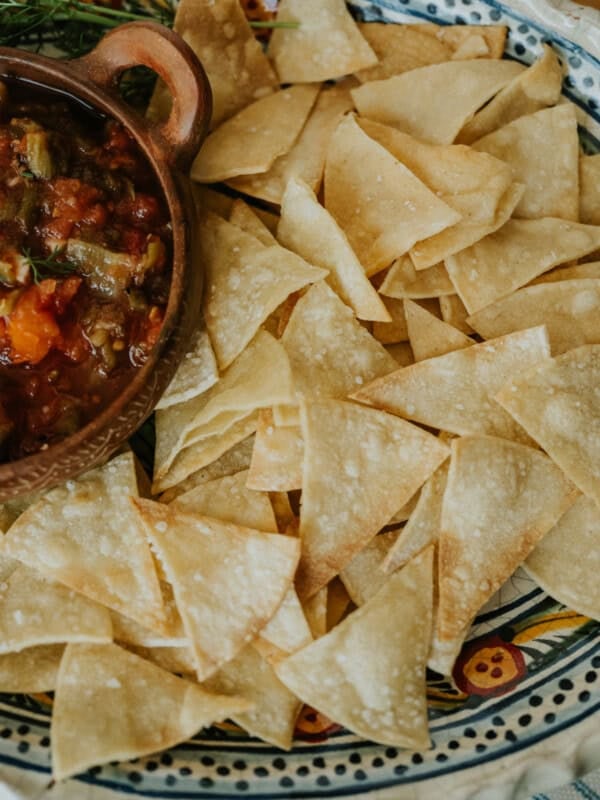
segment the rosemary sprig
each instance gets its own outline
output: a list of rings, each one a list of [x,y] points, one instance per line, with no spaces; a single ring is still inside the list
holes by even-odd
[[[31,251],[27,248],[23,250],[23,255],[27,260],[31,269],[34,282],[37,284],[42,280],[54,277],[64,277],[73,274],[76,270],[76,266],[68,261],[61,259],[65,252],[65,247],[61,246],[53,249],[49,256],[45,257],[32,255]]]

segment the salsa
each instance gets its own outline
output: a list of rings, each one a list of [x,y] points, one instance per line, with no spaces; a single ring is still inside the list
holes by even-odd
[[[159,336],[169,293],[172,255],[172,229],[167,207],[150,165],[126,129],[114,120],[94,114],[62,96],[29,89],[12,82],[0,85],[0,461],[10,461],[47,448],[90,422],[131,380],[133,373],[144,364]]]

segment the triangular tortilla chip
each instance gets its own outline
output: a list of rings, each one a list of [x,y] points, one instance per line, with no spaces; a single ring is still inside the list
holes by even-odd
[[[361,34],[343,0],[280,0],[277,18],[279,22],[297,22],[299,27],[292,29],[279,28],[274,30],[268,48],[268,54],[275,66],[281,83],[305,83],[338,78],[377,63],[377,57]]]
[[[439,297],[440,310],[443,320],[467,335],[474,332],[467,322],[468,312],[459,296],[455,294],[451,295]]]
[[[411,515],[415,508],[419,498],[420,490],[419,490],[400,508],[388,522],[386,527],[390,525],[394,525],[405,522]]]
[[[250,206],[241,199],[236,199],[233,203],[229,217],[229,221],[243,230],[253,236],[266,246],[277,244],[277,241],[264,223]]]
[[[391,297],[385,297],[384,302],[387,310],[391,318],[391,322],[375,322],[372,326],[372,331],[373,337],[383,344],[396,344],[408,340],[408,331],[404,309],[404,300]]]
[[[300,701],[278,678],[273,668],[251,644],[240,652],[237,657],[221,668],[206,684],[208,688],[226,695],[234,694],[243,697],[251,703],[253,708],[249,711],[232,715],[233,720],[252,735],[284,750],[289,750],[292,744],[295,722],[301,707]]]
[[[515,179],[525,184],[526,188],[514,211],[515,218],[538,219],[544,217],[557,217],[577,222],[579,218],[579,145],[576,116],[573,106],[565,104],[522,117],[477,141],[473,146],[476,151],[483,151],[503,160],[512,167]]]
[[[201,226],[202,255],[206,273],[205,319],[220,369],[225,369],[253,338],[262,322],[293,292],[326,276],[326,272],[310,265],[296,255],[277,245],[268,247],[230,223],[214,215],[207,215]]]
[[[112,627],[109,613],[107,609],[58,583],[47,579],[28,567],[20,564],[0,587],[0,653],[9,653],[37,646],[68,642],[110,642],[112,638]]]
[[[420,362],[377,380],[352,395],[354,399],[408,418],[425,425],[461,435],[483,433],[528,441],[525,433],[493,398],[510,377],[538,364],[551,356],[547,333],[543,326],[513,334]]]
[[[373,597],[330,632],[276,666],[278,677],[301,699],[361,737],[384,744],[425,750],[429,745],[425,688],[425,666],[430,642],[433,586],[432,575],[432,548],[392,576]]]
[[[349,244],[347,237],[327,210],[320,205],[315,195],[307,185],[292,178],[286,188],[281,205],[281,216],[277,232],[278,239],[282,244],[312,264],[328,270],[327,282],[346,304],[352,308],[359,319],[389,322],[391,318],[377,292],[366,277],[364,270]]]
[[[201,395],[187,402],[156,412],[156,447],[154,471],[155,479],[160,479],[167,471],[180,451],[206,438],[224,433],[234,424],[256,409],[293,402],[294,396],[291,370],[286,352],[278,340],[263,330],[259,330],[254,339],[226,370],[217,384]]]
[[[300,518],[301,558],[296,582],[300,596],[311,596],[347,565],[352,559],[387,522],[395,512],[406,503],[448,455],[447,448],[433,436],[399,418],[381,411],[345,402],[331,400],[311,403],[302,408],[302,425],[305,449],[302,504]]]
[[[309,398],[345,397],[357,387],[378,376],[386,374],[396,368],[396,362],[356,319],[351,311],[325,283],[317,283],[297,302],[281,340],[289,358],[295,385],[297,399]]]
[[[461,250],[497,229],[508,219],[516,202],[505,210],[505,199],[513,181],[511,169],[502,161],[486,153],[480,153],[461,145],[433,145],[420,142],[407,134],[388,126],[365,119],[359,121],[361,128],[409,169],[446,204],[460,214],[461,218],[456,224],[416,245],[410,253],[417,269],[422,269],[438,263],[451,254]]]
[[[220,458],[224,453],[240,443],[256,431],[258,416],[257,411],[252,413],[235,423],[223,433],[205,438],[179,452],[166,474],[153,482],[153,493],[156,494],[182,483],[190,477]]]
[[[385,349],[394,359],[399,367],[408,366],[415,362],[409,342],[401,342],[398,343],[386,345]]]
[[[304,444],[299,426],[275,426],[273,419],[273,413],[269,410],[260,411],[253,453],[246,485],[251,489],[266,491],[289,491],[302,488],[302,466],[304,454]]]
[[[349,563],[342,571],[339,576],[352,600],[357,606],[361,606],[377,593],[389,577],[383,572],[382,565],[386,556],[398,538],[399,531],[389,531],[375,536]]]
[[[579,613],[600,621],[600,592],[598,582],[600,566],[600,510],[592,499],[582,496],[575,503],[559,520],[555,526],[537,545],[524,564],[525,569],[548,594]]]
[[[395,127],[421,140],[435,144],[451,144],[465,124],[485,103],[525,69],[514,61],[485,59],[481,60],[452,61],[423,67],[383,80],[366,83],[352,91],[352,97],[361,116]]]
[[[259,98],[271,92],[278,82],[275,74],[259,43],[256,39],[238,0],[220,0],[216,3],[193,0],[179,0],[173,28],[191,47],[199,58],[207,74],[212,92],[212,121],[213,127]],[[148,116],[153,120],[166,118],[171,104],[165,85],[160,82],[151,101]]]
[[[589,156],[582,156],[580,160],[580,221],[589,224],[600,225],[600,154]]]
[[[349,115],[340,122],[330,141],[325,170],[325,206],[345,232],[353,249],[368,275],[372,275],[388,266],[417,243],[457,223],[461,215],[441,200],[415,175],[389,152],[364,132],[353,117]]]
[[[555,218],[546,218],[531,220],[510,220],[501,229],[461,252],[448,258],[445,263],[451,279],[470,314],[474,313],[516,290],[552,267],[592,252],[600,247],[600,226],[589,226]]]
[[[190,348],[181,361],[177,370],[167,389],[160,399],[155,408],[162,409],[191,399],[205,392],[219,380],[219,374],[214,354],[207,331],[203,323],[193,336]]]
[[[578,492],[549,458],[535,449],[494,437],[476,436],[461,438],[451,441],[452,455],[442,510],[441,529],[439,540],[439,595],[436,636],[431,663],[439,673],[450,674],[456,648],[477,612],[501,585],[507,580],[540,540],[555,524],[576,499]]]
[[[304,181],[314,192],[318,192],[321,183],[329,140],[342,115],[354,107],[347,87],[340,84],[332,87],[327,87],[320,93],[305,125],[290,151],[276,160],[268,171],[254,175],[237,177],[228,182],[230,186],[248,195],[276,204],[281,204],[284,191],[290,179],[294,178]]]
[[[291,585],[298,560],[299,542],[291,537],[261,532],[195,514],[183,513],[171,507],[149,501],[137,500],[136,505],[150,541],[162,564],[172,586],[179,611],[197,661],[198,680],[203,680],[215,672],[221,665],[235,657],[245,644],[251,641],[277,610]]]
[[[327,584],[327,615],[326,620],[328,632],[338,625],[351,609],[352,601],[344,585],[338,576],[336,577]]]
[[[60,663],[64,649],[64,645],[60,644],[42,645],[26,649],[16,653],[8,653],[0,656],[0,684],[3,692],[12,694],[23,693],[30,694],[54,691]]]
[[[451,25],[439,25],[432,23],[417,23],[412,27],[433,37],[452,48],[455,54],[467,42],[475,35],[480,36],[484,39],[489,51],[489,57],[493,59],[499,59],[503,57],[508,30],[506,26],[500,25],[465,25],[461,24]]]
[[[201,183],[214,183],[241,175],[266,172],[278,157],[288,152],[299,135],[319,92],[319,86],[296,85],[273,93],[254,102],[223,123],[207,137],[191,168],[191,178]]]
[[[420,299],[445,296],[455,294],[455,290],[443,263],[437,264],[427,269],[416,271],[410,256],[406,255],[394,262],[387,274],[379,290],[382,295],[398,299],[403,298]]]
[[[110,611],[113,628],[113,639],[123,645],[147,648],[177,647],[181,648],[187,646],[188,642],[181,618],[176,605],[171,585],[162,579],[160,584],[168,622],[169,635],[165,636],[144,627],[127,617],[114,611]],[[161,565],[157,563],[157,568],[162,571]]]
[[[543,274],[534,280],[529,285],[545,284],[558,281],[568,281],[582,279],[600,279],[600,261],[586,263],[557,268]]]
[[[424,485],[420,493],[417,504],[405,527],[401,531],[395,543],[387,553],[381,565],[382,571],[386,573],[390,573],[403,566],[427,547],[437,542],[440,530],[442,503],[447,481],[449,463],[445,462]]]
[[[246,488],[248,469],[230,476],[218,478],[194,488],[176,498],[171,505],[176,510],[209,516],[238,525],[268,532],[277,532],[277,525],[270,500],[267,493]]]
[[[191,474],[185,479],[162,494],[160,498],[160,502],[169,503],[180,495],[199,485],[249,468],[252,456],[254,441],[254,436],[249,436],[229,449],[207,466]]]
[[[53,709],[51,732],[52,740],[53,776],[57,781],[79,773],[94,765],[116,760],[126,760],[156,752],[188,739],[202,728],[249,709],[251,704],[243,698],[211,694],[195,684],[177,677],[164,670],[113,644],[100,645],[67,645],[60,667]]]
[[[324,586],[311,597],[301,599],[302,608],[314,639],[317,639],[327,633],[327,611],[328,587]]]
[[[580,490],[600,503],[600,478],[597,473],[600,460],[600,398],[597,391],[600,381],[600,345],[586,345],[549,360],[523,375],[515,371],[515,377],[496,396],[497,401],[510,413],[561,468]]]
[[[293,653],[310,643],[313,637],[307,620],[295,590],[292,586],[285,596],[282,603],[276,613],[261,631],[257,641],[275,648],[278,654],[275,660],[279,660],[279,656]]]
[[[138,495],[133,454],[125,452],[105,465],[50,491],[22,514],[2,540],[3,553],[18,559],[47,577],[60,582],[95,601],[130,617],[142,625],[168,634],[162,596],[151,553],[137,518],[130,505],[130,497]]]
[[[582,345],[600,343],[600,279],[581,279],[546,283],[525,287],[478,312],[468,318],[469,324],[484,338],[489,339],[539,324],[545,324],[548,331],[552,354],[557,355]]]
[[[544,51],[541,57],[506,86],[464,126],[457,138],[459,143],[470,144],[523,116],[532,114],[546,107],[555,105],[560,97],[563,77],[561,64],[551,47],[544,45]]]
[[[286,533],[288,526],[295,520],[295,515],[290,502],[288,491],[270,491],[269,496],[277,524],[277,529],[282,533]],[[248,481],[246,485],[248,486]]]
[[[182,676],[186,676],[192,679],[195,679],[195,661],[192,650],[189,646],[170,646],[148,647],[129,645],[121,645],[131,652],[167,671]]]
[[[470,338],[455,328],[440,320],[416,303],[406,298],[405,302],[405,313],[410,344],[416,362],[420,361],[470,346],[474,343]]]

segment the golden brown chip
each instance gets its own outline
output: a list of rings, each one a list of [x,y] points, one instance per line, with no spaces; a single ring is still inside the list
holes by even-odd
[[[113,644],[97,645],[67,645],[59,670],[51,724],[53,776],[57,781],[82,772],[91,766],[115,760],[127,760],[156,752],[188,739],[202,728],[249,709],[252,704],[240,697],[227,697],[207,692],[198,685],[180,678]]]
[[[544,44],[544,51],[541,57],[530,67],[519,75],[505,87],[465,125],[457,138],[458,143],[470,144],[516,119],[557,103],[560,97],[563,75],[560,63],[552,48]],[[540,138],[538,142],[544,146],[544,139]]]
[[[444,321],[466,334],[472,334],[473,330],[466,321],[468,316],[468,312],[459,296],[455,294],[441,297],[439,301],[442,318]]]
[[[249,488],[265,491],[288,491],[302,488],[302,465],[304,453],[304,446],[299,426],[275,426],[271,410],[264,410],[260,412],[254,448],[247,481]]]
[[[382,146],[363,131],[352,116],[348,116],[341,121],[331,139],[325,169],[325,206],[345,232],[353,249],[368,275],[372,275],[388,266],[417,243],[457,223],[461,215],[436,196],[424,183]]]
[[[352,97],[361,116],[395,127],[425,142],[436,144],[451,144],[465,124],[492,97],[525,69],[514,61],[484,59],[480,60],[452,61],[422,67],[383,80],[366,83],[352,91]]]
[[[352,600],[343,583],[337,576],[327,584],[327,611],[326,620],[327,632],[335,628],[347,614],[351,608]]]
[[[433,436],[399,418],[381,411],[341,401],[311,402],[302,408],[302,424],[305,452],[300,530],[302,550],[296,586],[302,597],[310,597],[345,567],[368,542],[411,497],[447,456],[447,448]]]
[[[388,272],[379,290],[381,294],[394,298],[403,298],[420,299],[445,296],[455,294],[455,290],[442,263],[433,266],[427,269],[416,271],[411,259],[408,255],[400,258],[394,263]]]
[[[192,0],[180,0],[173,29],[182,36],[199,58],[207,74],[212,92],[212,124],[215,126],[259,98],[271,92],[278,82],[275,74],[260,45],[257,41],[238,0],[219,0],[215,2]],[[170,98],[164,84],[159,83],[151,102],[148,115],[152,120],[165,119],[170,108]]]
[[[281,244],[305,259],[309,263],[328,270],[327,282],[343,301],[352,308],[359,319],[389,322],[391,318],[384,304],[366,276],[363,268],[353,251],[345,234],[325,208],[320,205],[315,195],[307,185],[292,178],[287,185],[282,201],[281,214],[277,235]]]
[[[395,344],[408,341],[408,331],[404,309],[404,300],[391,297],[386,297],[384,300],[385,305],[391,317],[391,322],[375,322],[372,327],[372,331],[373,337],[383,344]]]
[[[394,358],[398,366],[404,367],[414,363],[415,361],[410,345],[407,341],[398,343],[386,345],[385,348],[390,355]]]
[[[276,660],[283,655],[295,652],[312,641],[312,633],[295,589],[291,586],[274,616],[262,629],[257,641],[270,646],[276,650],[277,654]]]
[[[202,323],[193,336],[189,350],[184,356],[169,386],[156,405],[156,409],[162,409],[191,399],[203,393],[218,381],[219,374],[214,354],[207,331]]]
[[[544,327],[540,326],[419,362],[375,381],[352,395],[354,399],[408,418],[425,425],[460,435],[485,433],[528,442],[526,434],[493,398],[509,378],[539,364],[550,356],[548,337]]]
[[[514,216],[519,218],[536,219],[543,217],[556,217],[579,222],[579,180],[578,176],[579,144],[575,112],[572,105],[565,104],[522,117],[475,142],[474,149],[491,154],[511,165],[515,180],[525,184],[525,190],[514,211]]]
[[[121,644],[129,647],[155,649],[167,647],[178,648],[185,648],[189,643],[175,601],[171,585],[164,578],[163,571],[159,562],[156,569],[161,575],[160,586],[164,602],[168,623],[169,636],[165,636],[140,625],[133,620],[115,611],[110,611],[113,629],[113,639]]]
[[[297,22],[299,27],[291,29],[279,28],[274,30],[268,48],[268,55],[273,61],[281,83],[303,83],[328,80],[341,77],[377,63],[377,57],[361,34],[343,0],[280,0],[278,7],[278,22]]]
[[[504,26],[498,25],[439,25],[431,23],[417,23],[413,27],[418,30],[436,38],[443,43],[453,48],[455,53],[459,49],[475,35],[480,36],[484,39],[489,51],[489,58],[499,59],[503,56],[508,29]]]
[[[572,265],[565,267],[560,267],[544,273],[533,281],[528,285],[535,285],[560,281],[566,281],[582,279],[600,279],[600,261]]]
[[[262,322],[293,292],[326,276],[325,271],[312,266],[296,255],[277,245],[267,247],[254,237],[214,215],[207,215],[201,226],[202,256],[206,272],[205,319],[220,369],[225,369],[242,351],[255,335]]]
[[[580,162],[580,221],[588,224],[600,225],[600,153],[592,156],[582,156]]]
[[[398,538],[399,531],[389,531],[375,536],[352,560],[342,571],[339,576],[352,600],[357,606],[361,606],[379,591],[386,581],[388,576],[384,573],[382,566],[386,556]]]
[[[285,533],[288,527],[295,519],[295,515],[290,502],[288,491],[270,491],[269,496],[277,524],[277,528],[280,533]]]
[[[241,199],[236,199],[233,203],[229,217],[229,221],[239,227],[246,232],[253,236],[266,246],[274,245],[278,242],[264,223],[250,206]]]
[[[195,661],[192,650],[189,646],[169,646],[147,647],[123,644],[124,648],[163,669],[169,672],[194,679],[195,674]]]
[[[430,642],[432,609],[432,552],[431,548],[388,579],[384,586],[368,601],[330,632],[282,662],[276,667],[279,678],[302,700],[362,737],[380,743],[417,749],[427,748],[429,744],[425,690],[425,665]]]
[[[600,458],[600,400],[597,389],[600,379],[600,345],[585,345],[549,360],[523,375],[515,371],[515,376],[495,398],[508,411],[543,448],[580,490],[600,504],[600,479],[597,466]]]
[[[516,290],[544,272],[557,265],[583,256],[600,248],[600,226],[589,226],[555,218],[529,220],[511,219],[499,230],[458,254],[448,257],[445,263],[451,279],[470,315]]]
[[[233,198],[215,189],[208,186],[194,183],[190,184],[197,214],[201,217],[207,212],[211,212],[225,219],[228,219],[234,202]]]
[[[138,499],[136,506],[149,538],[173,587],[174,594],[183,623],[196,659],[199,680],[204,680],[239,653],[243,646],[252,640],[276,612],[291,585],[299,556],[299,542],[291,537],[261,532],[195,514],[184,513],[163,504]]]
[[[270,168],[278,157],[288,152],[298,137],[319,92],[319,86],[297,85],[268,95],[254,102],[223,123],[207,137],[191,168],[191,178],[201,183],[213,183],[237,176],[265,172]]]
[[[65,645],[59,644],[43,645],[26,649],[16,653],[8,653],[0,656],[0,685],[4,693],[25,693],[30,694],[54,691],[59,667]]]
[[[507,579],[576,499],[578,492],[557,466],[545,455],[535,449],[494,437],[474,436],[456,439],[451,442],[452,455],[443,505],[439,543],[439,600],[434,641],[430,666],[443,674],[449,674],[466,630],[480,608]]]
[[[327,585],[318,590],[311,598],[303,598],[301,601],[303,610],[311,631],[313,638],[317,639],[327,633],[327,613],[328,587]]]
[[[405,313],[410,344],[415,361],[421,361],[429,358],[433,358],[472,345],[473,341],[459,330],[440,320],[412,300],[405,299]]]

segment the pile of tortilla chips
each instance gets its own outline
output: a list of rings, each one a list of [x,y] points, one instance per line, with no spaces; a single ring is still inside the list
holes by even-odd
[[[549,46],[529,68],[501,58],[506,32],[502,27],[355,24],[342,0],[280,0],[279,19],[295,25],[274,31],[265,54],[256,43],[237,0],[181,0],[175,26],[203,60],[216,98],[213,129],[193,165],[205,287],[203,316],[189,352],[157,410],[155,466],[151,490],[130,451],[44,495],[7,503],[1,513],[0,691],[55,692],[52,723],[53,775],[60,780],[98,763],[153,754],[226,717],[276,747],[289,748],[303,702],[367,740],[414,749],[429,747],[425,682],[427,665],[448,677],[476,613],[522,564],[551,595],[586,615],[600,619],[600,260],[600,157],[580,153],[576,107],[560,96],[563,69]],[[157,119],[168,113],[169,95],[158,87],[149,112]]]

